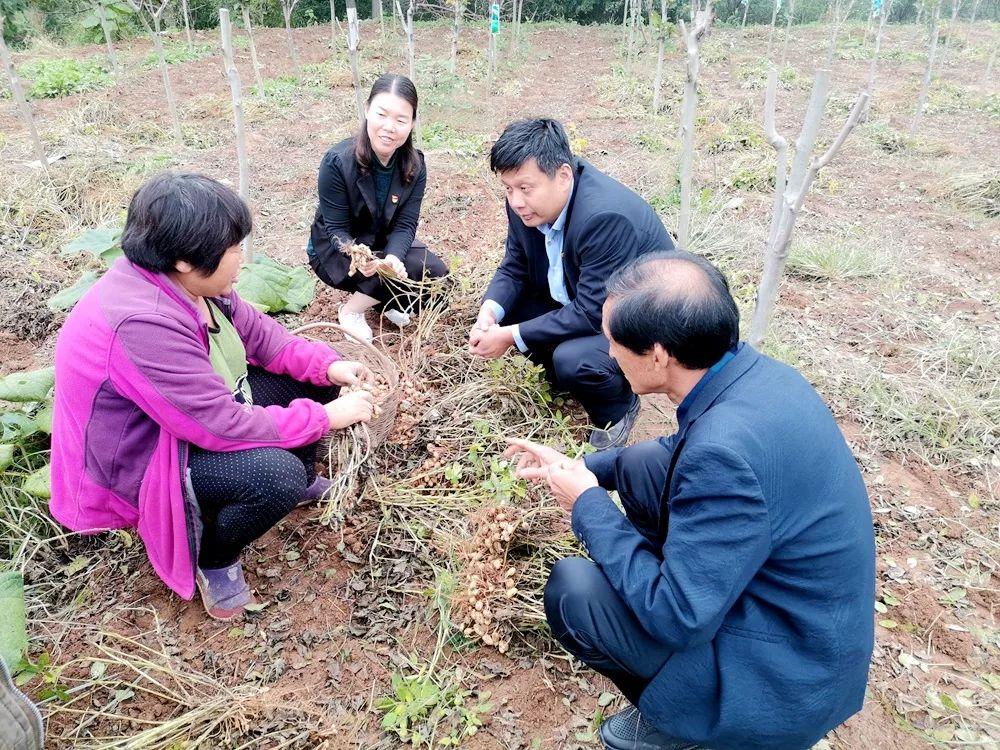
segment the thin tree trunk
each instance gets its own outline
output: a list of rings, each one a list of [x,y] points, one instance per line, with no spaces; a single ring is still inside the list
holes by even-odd
[[[980,3],[980,0],[975,0],[972,9],[969,20],[970,29],[974,25]]]
[[[249,6],[245,2],[242,6],[242,15],[245,28],[248,36],[249,46],[257,91],[258,95],[261,100],[265,100],[266,97],[261,67],[258,60],[257,52],[251,22]]]
[[[782,51],[781,62],[779,67],[782,69],[785,67],[787,56],[788,45],[790,37],[790,28],[792,24],[795,6],[795,0],[790,0],[788,9],[788,13]]]
[[[746,25],[748,12],[749,8],[749,0],[744,0],[744,11],[742,17],[741,29],[745,29]]]
[[[165,59],[160,30],[160,15],[166,6],[165,2],[156,13],[152,13],[153,25],[153,37],[155,50],[157,54],[169,112],[175,137],[179,144],[183,139],[181,125],[176,102],[170,79],[168,66]]]
[[[414,62],[415,54],[414,25],[414,0],[410,0],[408,6],[406,18],[408,57],[408,61],[409,77],[411,81],[416,82]]]
[[[787,259],[796,218],[818,172],[832,160],[856,125],[866,104],[867,94],[862,92],[835,141],[821,157],[813,159],[812,154],[827,99],[829,71],[821,70],[816,73],[808,107],[796,145],[791,172],[785,177],[785,166],[787,143],[774,129],[774,108],[778,74],[774,70],[769,74],[768,89],[765,101],[765,130],[768,140],[778,153],[778,168],[776,172],[776,193],[768,246],[765,253],[764,266],[751,323],[750,344],[758,348],[762,345],[777,299],[779,283]]]
[[[923,16],[924,8],[924,3],[918,0],[917,7],[917,14],[915,22],[919,27]]]
[[[188,4],[188,0],[181,0],[183,20],[184,24],[188,48],[189,50],[193,52],[193,41],[190,26]]]
[[[834,55],[836,50],[837,37],[845,20],[849,17],[854,5],[854,0],[847,0],[846,10],[841,14],[843,0],[836,0],[835,5],[833,6],[835,14],[829,45],[826,62],[826,66],[828,69],[832,68]]]
[[[10,82],[11,90],[24,123],[29,132],[36,158],[39,162],[40,166],[46,174],[50,176],[49,163],[43,145],[36,128],[31,110],[24,95],[20,81],[13,64],[8,47],[5,42],[3,35],[5,17],[0,14],[0,57]]]
[[[331,22],[331,49],[337,49],[342,30],[336,11],[336,4],[335,0],[330,0]]]
[[[994,44],[994,47],[988,62],[987,67],[982,78],[981,83],[982,85],[986,85],[990,78],[995,62],[998,48],[1000,48],[1000,44]]]
[[[348,33],[348,52],[352,75],[352,80],[355,92],[356,105],[359,123],[364,121],[364,99],[360,80],[358,64],[358,53],[359,33],[358,18],[356,6],[356,0],[346,0]]]
[[[952,0],[951,9],[951,19],[949,25],[945,43],[942,48],[938,66],[943,69],[950,49],[954,44],[954,39],[956,35],[957,18],[961,5],[961,0]]]
[[[871,29],[873,25],[873,21],[876,14],[875,14],[874,10],[870,10],[868,14],[868,18],[866,23],[866,27],[865,34],[863,40],[863,47],[867,47],[868,40],[871,32]]]
[[[710,1],[703,15],[698,15],[694,26],[689,32],[682,19],[680,26],[681,35],[684,40],[687,56],[687,69],[686,84],[682,108],[681,138],[682,142],[680,186],[680,194],[681,200],[678,237],[680,247],[686,249],[690,240],[690,228],[692,193],[692,181],[694,150],[694,129],[698,98],[698,81],[700,70],[699,48],[701,40],[708,28],[711,18],[711,4]]]
[[[932,26],[930,47],[928,55],[928,62],[917,103],[917,107],[910,125],[909,134],[912,138],[916,134],[926,101],[932,77],[939,33],[939,24],[940,12],[942,2],[938,0],[935,4],[932,20]]]
[[[295,46],[291,25],[291,18],[296,2],[288,2],[282,0],[282,10],[286,35],[286,41],[289,49],[289,53],[294,67],[297,71],[301,65],[297,50]]]
[[[773,39],[775,31],[777,17],[781,4],[781,0],[774,0],[774,4],[773,9],[768,40],[767,55],[769,60],[771,60]]]
[[[875,38],[875,43],[869,70],[865,91],[868,95],[868,99],[864,110],[862,113],[862,120],[866,119],[874,96],[875,83],[879,56],[884,29],[891,9],[892,0],[885,0],[880,9],[880,16],[879,23]]]
[[[383,11],[382,0],[373,0],[372,6],[373,12],[373,20],[377,20],[381,26],[383,22]]]
[[[112,41],[112,36],[107,18],[106,10],[102,2],[97,2],[96,6],[96,10],[102,29],[105,39],[108,56],[116,83],[121,84],[121,71],[116,58]]]
[[[454,0],[454,19],[451,51],[450,68],[450,72],[455,75],[457,68],[457,59],[460,30],[463,6],[463,0]]]
[[[623,6],[622,37],[622,42],[624,46],[628,40],[628,29],[629,13],[631,5],[631,0],[623,0]]]
[[[235,64],[232,41],[232,31],[229,10],[222,7],[219,11],[223,59],[232,99],[236,142],[236,151],[239,169],[239,196],[249,204],[249,166],[243,108],[241,80]],[[253,262],[253,253],[252,236],[248,235],[243,241],[243,246],[246,262]]]
[[[666,23],[665,18],[667,10],[667,0],[661,0],[661,7],[660,24],[657,31],[659,37],[658,42],[658,51],[656,72],[654,82],[654,89],[652,110],[654,115],[659,112],[662,85],[666,40]]]

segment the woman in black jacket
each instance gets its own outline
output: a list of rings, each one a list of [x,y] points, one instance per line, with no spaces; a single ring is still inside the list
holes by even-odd
[[[312,268],[323,283],[353,293],[337,315],[340,324],[361,338],[371,341],[372,332],[365,319],[366,310],[382,304],[384,316],[397,325],[407,325],[413,298],[402,287],[380,277],[379,271],[416,280],[438,278],[448,274],[448,266],[415,237],[426,180],[426,169],[422,153],[413,146],[412,133],[417,114],[417,94],[412,81],[403,75],[384,74],[374,82],[365,110],[365,118],[356,135],[330,148],[321,162],[318,178],[319,201],[307,250]],[[350,274],[350,259],[344,249],[352,244],[368,245],[377,259],[361,265],[354,274]]]

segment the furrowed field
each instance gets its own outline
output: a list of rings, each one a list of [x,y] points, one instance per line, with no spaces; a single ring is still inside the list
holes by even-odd
[[[244,555],[248,578],[263,604],[234,624],[220,624],[170,593],[151,570],[135,532],[71,535],[52,520],[35,472],[46,464],[45,384],[36,399],[0,402],[0,570],[23,571],[30,646],[18,679],[41,706],[52,748],[593,748],[601,718],[618,709],[617,691],[560,651],[546,630],[540,591],[553,560],[578,551],[566,518],[545,494],[517,479],[500,454],[508,436],[530,436],[575,450],[587,439],[583,413],[551,392],[527,360],[473,361],[464,340],[506,235],[503,190],[488,168],[488,147],[508,122],[525,116],[552,115],[567,124],[575,152],[646,197],[672,231],[678,227],[684,57],[675,34],[669,35],[658,112],[652,110],[657,50],[654,28],[629,51],[621,27],[525,22],[515,47],[503,22],[496,73],[489,73],[485,19],[466,19],[451,73],[451,20],[415,22],[414,65],[429,178],[418,235],[451,262],[458,282],[451,299],[437,304],[414,329],[376,331],[380,345],[398,363],[403,383],[395,431],[368,454],[357,439],[334,442],[327,458],[334,476],[345,462],[358,462],[336,504],[295,511]],[[989,21],[948,25],[945,7],[935,69],[917,131],[910,132],[930,48],[924,24],[887,24],[870,111],[817,179],[801,211],[764,351],[802,370],[830,405],[861,464],[872,501],[877,538],[876,645],[865,709],[819,745],[834,748],[999,748],[1000,744],[1000,93],[990,59],[1000,41],[1000,25]],[[238,185],[232,103],[216,30],[196,31],[191,45],[173,28],[163,40],[181,131],[175,135],[151,38],[144,34],[114,44],[122,81],[116,85],[104,45],[65,47],[42,41],[12,53],[50,163],[48,172],[24,164],[37,157],[4,77],[0,96],[0,376],[49,367],[63,313],[50,299],[106,266],[100,255],[69,244],[89,230],[120,228],[130,195],[146,178],[164,169],[195,170]],[[235,59],[242,81],[255,254],[291,267],[306,267],[305,244],[316,203],[316,170],[323,152],[349,134],[358,122],[345,32],[323,24],[294,29],[297,68],[282,28],[254,28],[264,93],[257,92],[246,32],[234,28]],[[725,268],[749,326],[772,210],[776,160],[763,126],[770,26],[715,26],[701,44],[690,247]],[[830,25],[792,25],[785,63],[778,71],[776,127],[791,143],[798,133],[816,69],[825,66]],[[874,39],[862,21],[847,21],[837,38],[819,152],[832,143],[868,78]],[[362,20],[358,58],[363,90],[380,71],[408,72],[407,41],[387,8],[385,24]],[[273,306],[302,291],[302,310],[275,314],[288,328],[335,319],[341,294],[319,285],[313,299],[299,271]],[[670,403],[649,399],[633,441],[666,434],[674,427]],[[490,612],[484,627],[471,627],[477,600]],[[90,239],[97,251],[114,246],[114,231]],[[772,55],[780,57],[785,26],[778,25]]]

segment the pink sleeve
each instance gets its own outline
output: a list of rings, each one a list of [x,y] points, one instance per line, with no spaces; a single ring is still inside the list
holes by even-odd
[[[331,385],[327,375],[328,366],[342,357],[327,344],[307,340],[293,335],[279,323],[239,298],[238,294],[234,292],[229,297],[232,307],[232,321],[244,344],[249,362],[274,373],[289,375],[297,380],[323,386]]]
[[[228,451],[270,446],[286,448],[296,447],[316,441],[330,429],[324,406],[308,399],[296,399],[287,406],[250,406],[236,401],[222,379],[212,368],[204,346],[195,333],[167,315],[147,314],[129,317],[118,326],[108,361],[109,376],[116,390],[133,402],[168,432],[203,449],[218,451]]]

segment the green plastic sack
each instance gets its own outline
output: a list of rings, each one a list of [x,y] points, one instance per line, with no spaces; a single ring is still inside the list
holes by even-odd
[[[27,637],[23,577],[19,571],[0,571],[0,657],[13,669],[27,649]]]

